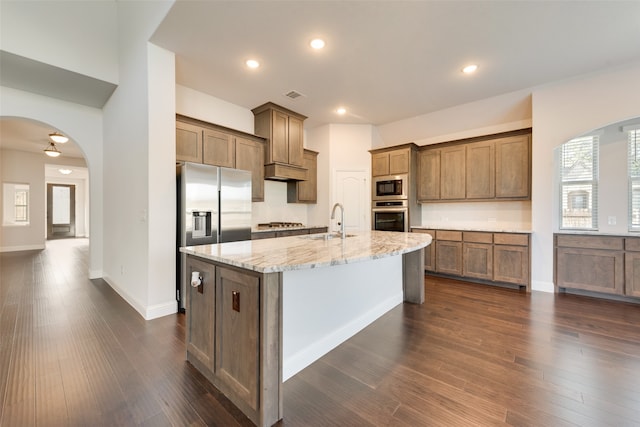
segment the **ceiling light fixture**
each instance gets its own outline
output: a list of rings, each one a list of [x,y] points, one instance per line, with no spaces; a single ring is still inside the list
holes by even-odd
[[[312,48],[317,50],[321,49],[325,47],[325,41],[319,38],[317,38],[312,40],[311,39],[310,45]]]
[[[251,59],[250,59],[246,61],[247,68],[248,67],[254,69],[258,68],[260,65],[260,64],[257,60]]]
[[[69,139],[69,138],[63,135],[58,132],[52,132],[54,133],[50,133],[49,136],[50,140],[55,143],[66,143]]]
[[[462,69],[462,72],[466,74],[470,74],[474,72],[478,69],[478,66],[475,64],[471,64],[466,66]]]
[[[57,157],[61,155],[61,153],[56,147],[54,142],[50,142],[49,146],[44,150],[45,154],[51,157]]]
[[[72,173],[72,170],[70,169],[64,169],[60,168],[62,169],[58,169],[59,172],[64,175],[68,175]]]
[[[337,108],[336,113],[340,115],[344,115],[346,112],[346,108],[342,107],[338,107],[340,108]]]

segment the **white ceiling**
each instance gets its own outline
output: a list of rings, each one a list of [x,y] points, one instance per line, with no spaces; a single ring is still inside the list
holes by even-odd
[[[362,123],[379,125],[510,92],[586,74],[640,60],[640,1],[270,1],[206,1],[178,0],[152,37],[152,42],[176,53],[176,79],[178,83],[246,108],[253,108],[269,100],[308,116],[305,127],[310,128],[327,123]],[[92,106],[102,106],[114,87],[71,72],[54,72],[55,79],[47,77],[53,70],[0,51],[2,55],[2,84]],[[47,134],[56,129],[34,122],[5,118],[0,123],[0,147],[38,152],[46,148]],[[84,157],[77,146],[71,141],[60,148],[66,157]],[[314,37],[323,37],[328,45],[320,52],[310,50],[307,43]],[[479,71],[473,76],[463,75],[459,70],[468,63],[478,63]],[[244,61],[250,57],[258,59],[263,67],[250,71],[244,67]],[[294,89],[306,96],[291,100],[283,95]],[[333,111],[339,106],[347,107],[348,114],[338,117]],[[32,81],[30,88],[19,86]]]
[[[640,1],[200,1],[178,0],[152,37],[152,42],[176,53],[177,83],[247,108],[271,101],[308,116],[306,128],[327,123],[369,123],[378,125],[505,93],[604,69],[640,59]],[[312,51],[307,44],[314,37],[323,37],[328,45],[320,52]],[[479,69],[474,76],[463,75],[459,70],[468,63],[478,63]],[[243,62],[251,57],[263,63],[259,70],[247,70]],[[292,101],[283,95],[292,89],[307,95]],[[337,117],[333,111],[342,104],[350,111],[345,117]]]

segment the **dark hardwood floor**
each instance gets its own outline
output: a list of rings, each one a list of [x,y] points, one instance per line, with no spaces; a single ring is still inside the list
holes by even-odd
[[[279,426],[640,426],[640,306],[571,295],[527,294],[512,290],[427,277],[425,281],[427,299],[425,305],[401,305],[284,384],[285,417]],[[102,280],[87,280],[87,240],[62,240],[49,243],[47,250],[0,254],[0,426],[203,426],[247,426],[252,424],[185,361],[184,315],[174,315],[146,322]]]

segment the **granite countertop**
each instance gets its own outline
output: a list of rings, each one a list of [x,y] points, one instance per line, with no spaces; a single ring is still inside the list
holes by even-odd
[[[411,228],[420,229],[442,230],[463,231],[493,232],[496,233],[513,233],[530,234],[533,232],[530,230],[516,229],[511,229],[498,226],[492,227],[486,227],[482,226],[478,227],[466,226],[450,226],[424,225],[422,226],[411,226]]]
[[[378,231],[351,232],[349,237],[342,239],[335,237],[327,240],[318,238],[327,235],[331,235],[335,233],[327,233],[258,240],[231,242],[219,244],[194,246],[180,248],[181,252],[214,261],[262,273],[276,272],[316,268],[371,260],[403,254],[424,248],[431,243],[431,237],[427,234]]]

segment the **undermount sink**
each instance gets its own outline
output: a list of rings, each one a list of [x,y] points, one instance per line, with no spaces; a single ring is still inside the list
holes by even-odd
[[[340,239],[340,233],[334,232],[332,233],[322,233],[298,236],[305,239],[317,240],[321,240]],[[353,234],[346,234],[345,237],[351,237],[356,236]]]

